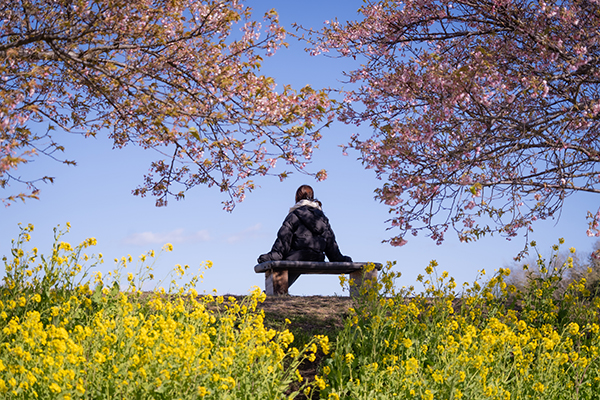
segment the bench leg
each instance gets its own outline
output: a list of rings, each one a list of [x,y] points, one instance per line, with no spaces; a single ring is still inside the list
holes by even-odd
[[[287,269],[282,271],[265,271],[265,291],[267,296],[282,295],[288,295],[288,273]]]
[[[376,283],[377,279],[377,270],[373,269],[372,271],[366,272],[362,270],[350,273],[349,275],[351,280],[355,283],[350,285],[350,297],[358,297],[360,294],[360,290],[364,282],[369,281]]]

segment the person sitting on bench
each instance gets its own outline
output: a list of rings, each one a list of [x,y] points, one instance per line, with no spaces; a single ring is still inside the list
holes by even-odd
[[[296,204],[290,210],[277,234],[277,238],[270,252],[259,256],[258,263],[281,260],[300,261],[315,261],[324,262],[326,254],[329,261],[346,262],[352,262],[351,257],[342,255],[336,242],[335,236],[327,218],[321,208],[321,202],[315,199],[313,189],[307,185],[302,185],[297,189],[295,197]],[[288,288],[296,281],[300,274],[290,272],[288,278]]]

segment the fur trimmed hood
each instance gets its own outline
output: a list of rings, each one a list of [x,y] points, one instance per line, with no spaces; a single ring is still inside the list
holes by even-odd
[[[321,211],[322,211],[321,207],[318,202],[309,200],[307,199],[303,199],[296,203],[294,206],[290,208],[289,213],[290,213],[303,206],[307,206],[315,208]]]

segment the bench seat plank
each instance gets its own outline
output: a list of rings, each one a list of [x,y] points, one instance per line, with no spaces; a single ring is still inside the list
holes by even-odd
[[[269,270],[277,271],[288,270],[304,274],[345,274],[361,270],[369,263],[365,262],[328,262],[306,261],[297,261],[279,260],[277,261],[269,261],[258,264],[254,268],[256,273],[263,273]],[[375,263],[375,269],[380,270],[382,266],[378,263]]]

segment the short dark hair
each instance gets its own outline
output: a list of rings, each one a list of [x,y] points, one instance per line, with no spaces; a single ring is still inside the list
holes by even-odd
[[[296,203],[304,199],[310,200],[314,200],[314,192],[311,186],[307,185],[302,185],[297,189],[295,197]]]

